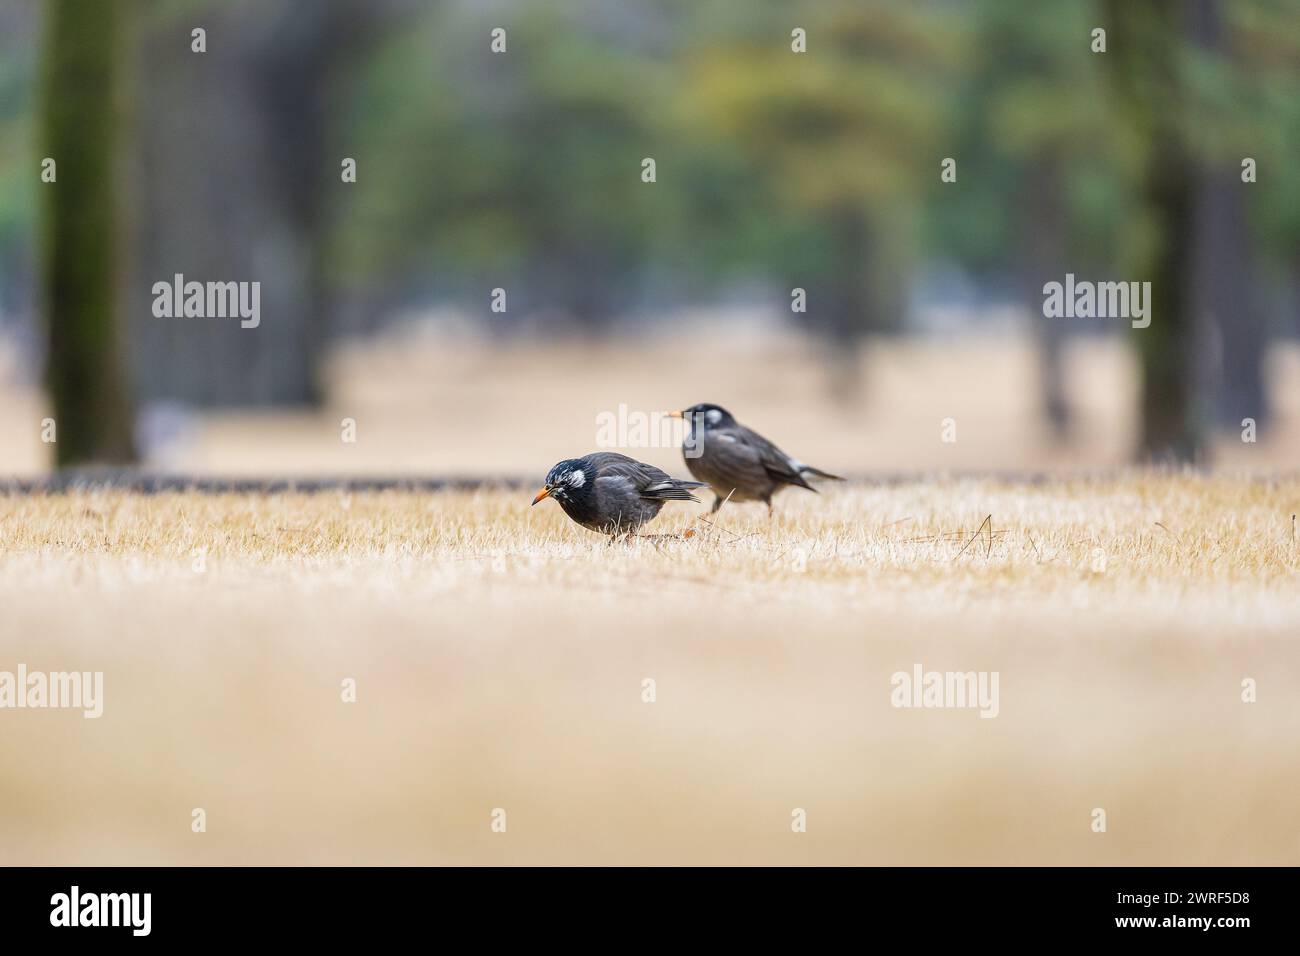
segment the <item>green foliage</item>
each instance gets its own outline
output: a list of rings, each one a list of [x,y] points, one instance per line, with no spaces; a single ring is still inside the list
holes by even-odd
[[[1046,162],[1057,171],[1071,260],[1097,268],[1133,255],[1149,232],[1134,194],[1141,177],[1143,141],[1120,117],[1107,78],[1119,52],[1091,53],[1089,31],[1106,20],[1098,0],[987,0],[983,2],[816,0],[632,0],[615,6],[595,0],[558,0],[540,5],[395,4],[389,30],[335,78],[333,152],[358,160],[359,181],[340,188],[328,227],[331,281],[349,290],[402,289],[479,295],[484,281],[525,277],[537,304],[596,310],[636,296],[652,271],[672,275],[683,295],[706,297],[745,274],[828,282],[857,274],[868,289],[842,290],[848,298],[897,298],[883,285],[902,284],[925,260],[946,259],[987,274],[1014,270],[1023,255],[1027,181]],[[1300,177],[1290,173],[1300,149],[1300,18],[1289,0],[1234,0],[1221,4],[1231,36],[1225,57],[1185,48],[1177,59],[1190,97],[1147,119],[1176,125],[1196,155],[1228,169],[1250,155],[1259,163],[1259,182],[1249,187],[1255,252],[1279,269],[1293,269],[1300,246]],[[0,250],[34,235],[39,154],[32,131],[35,83],[20,59],[0,56]],[[161,0],[141,8],[145,23],[187,42],[189,24],[248,29],[286,9],[279,3]],[[958,160],[958,185],[940,183],[938,164],[948,155]],[[508,27],[508,54],[489,52],[489,30]],[[640,161],[656,158],[659,183],[640,182]],[[807,30],[808,53],[790,51],[792,28]],[[167,82],[140,64],[143,82]],[[596,290],[585,304],[575,286]]]

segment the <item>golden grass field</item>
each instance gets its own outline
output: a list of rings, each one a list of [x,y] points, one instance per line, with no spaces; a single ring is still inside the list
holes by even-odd
[[[0,860],[26,864],[554,863],[1103,864],[1295,864],[1300,862],[1300,530],[1300,480],[1135,472],[1088,480],[935,479],[784,492],[771,522],[762,506],[729,506],[708,526],[703,505],[670,506],[646,531],[696,530],[694,537],[610,545],[573,525],[549,501],[530,509],[531,491],[246,495],[83,493],[0,496],[0,669],[103,670],[104,716],[38,709],[0,712]],[[890,676],[920,663],[928,670],[998,671],[1001,713],[892,708]],[[191,809],[206,809],[207,833],[191,833]],[[507,833],[491,832],[493,808],[507,810]],[[1257,681],[1258,702],[1241,702],[1242,679]],[[791,832],[792,809],[807,811],[807,833]],[[343,679],[357,680],[357,702],[341,701]],[[1096,807],[1107,810],[1107,833],[1090,829]],[[656,702],[642,702],[643,679],[656,681]]]

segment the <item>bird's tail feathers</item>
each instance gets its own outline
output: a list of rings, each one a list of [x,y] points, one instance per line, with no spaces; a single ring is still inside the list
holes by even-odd
[[[708,483],[676,479],[669,481],[646,490],[652,493],[654,497],[665,500],[679,500],[700,501],[688,489],[706,487]]]
[[[847,480],[842,477],[829,473],[813,467],[804,465],[799,469],[802,476],[810,476],[823,479],[841,481]]]
[[[663,500],[674,500],[693,501],[697,502],[700,500],[688,490],[683,488],[667,488],[655,492],[654,497]]]

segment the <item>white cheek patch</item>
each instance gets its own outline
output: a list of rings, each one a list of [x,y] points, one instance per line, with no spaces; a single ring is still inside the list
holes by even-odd
[[[722,420],[722,413],[715,409],[713,409],[706,412],[705,417],[707,424],[716,424]]]
[[[568,475],[567,483],[574,488],[581,487],[585,484],[585,473],[581,470],[575,470]]]

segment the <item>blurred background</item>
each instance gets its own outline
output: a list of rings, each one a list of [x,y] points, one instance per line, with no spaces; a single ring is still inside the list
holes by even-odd
[[[1191,461],[1266,470],[1300,467],[1300,8],[1294,0],[984,0],[977,2],[478,0],[0,0],[0,474],[38,475],[57,467],[131,463],[170,471],[224,474],[348,473],[531,474],[595,447],[597,414],[720,402],[806,459],[840,472],[1089,469],[1140,461]],[[1069,274],[1096,281],[1151,281],[1152,326],[1138,331],[1121,319],[1044,319],[1042,286]],[[244,330],[237,319],[155,318],[152,285],[180,273],[188,280],[261,282],[261,326]],[[680,467],[677,451],[660,447],[639,456]],[[940,441],[943,419],[955,419],[956,442]],[[356,443],[340,439],[343,418],[355,421]],[[644,158],[655,159],[655,182],[642,181]],[[42,181],[46,156],[56,161],[55,182]],[[504,29],[505,52],[492,51],[493,29]]]

